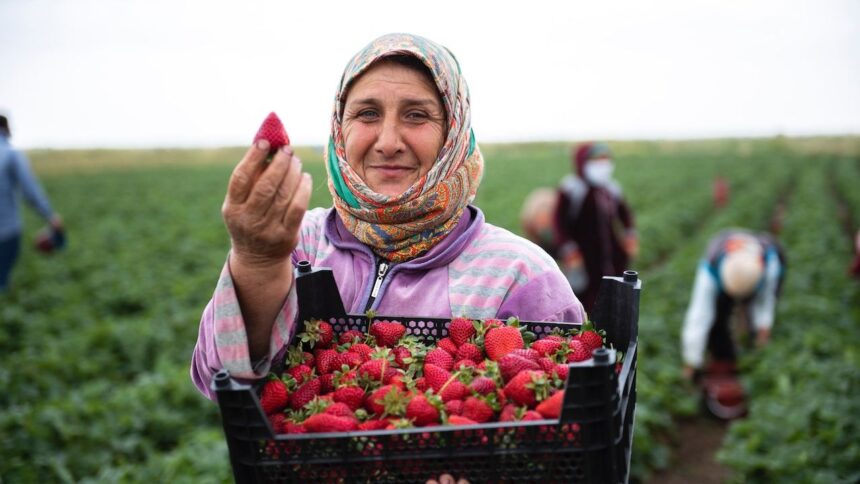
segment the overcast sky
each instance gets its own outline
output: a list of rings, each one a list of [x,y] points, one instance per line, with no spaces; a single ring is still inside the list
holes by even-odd
[[[282,117],[294,144],[322,144],[326,140],[334,90],[347,60],[374,37],[391,32],[414,32],[446,45],[457,55],[472,92],[473,125],[478,141],[573,140],[588,138],[669,138],[860,133],[860,0],[756,0],[506,1],[344,1],[0,0],[0,109],[11,117],[15,144],[22,147],[125,147],[246,145],[267,113],[274,110]]]

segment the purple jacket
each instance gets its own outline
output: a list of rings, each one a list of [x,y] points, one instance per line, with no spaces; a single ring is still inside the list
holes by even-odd
[[[333,209],[317,208],[306,213],[293,261],[308,260],[314,266],[332,268],[346,311],[351,314],[362,314],[369,308],[383,316],[416,316],[442,318],[461,316],[477,319],[518,317],[524,320],[583,322],[585,313],[553,259],[531,242],[485,222],[482,211],[470,205],[451,234],[427,253],[408,262],[387,266],[347,230]],[[235,378],[251,380],[262,378],[269,372],[272,362],[283,356],[283,351],[293,336],[297,308],[294,284],[273,327],[269,357],[257,362],[250,361],[245,330],[228,266],[225,265],[215,291],[201,318],[198,340],[194,350],[191,372],[194,383],[207,397],[215,399],[208,386],[214,373],[225,367]]]

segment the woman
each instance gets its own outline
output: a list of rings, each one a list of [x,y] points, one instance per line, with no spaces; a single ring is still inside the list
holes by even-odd
[[[294,332],[297,308],[292,265],[301,260],[332,268],[347,312],[360,314],[371,308],[379,314],[437,317],[467,316],[475,319],[516,316],[529,320],[583,321],[584,311],[552,259],[530,242],[485,222],[481,210],[471,205],[481,178],[484,163],[471,130],[469,93],[456,60],[447,49],[419,36],[394,34],[377,38],[348,63],[337,92],[326,159],[329,185],[335,207],[306,212],[312,183],[289,147],[281,148],[267,166],[268,143],[252,146],[233,172],[222,211],[233,245],[214,294],[202,316],[198,341],[193,355],[192,376],[200,391],[213,398],[208,386],[214,372],[225,367],[235,378],[261,379],[282,355]]]
[[[602,277],[607,275],[618,276],[628,269],[629,260],[638,253],[638,242],[632,212],[621,194],[621,188],[612,177],[614,167],[608,146],[601,143],[588,143],[580,146],[574,153],[574,167],[576,174],[571,174],[563,179],[559,188],[555,222],[555,232],[559,238],[557,255],[574,290],[589,312],[594,306]]]

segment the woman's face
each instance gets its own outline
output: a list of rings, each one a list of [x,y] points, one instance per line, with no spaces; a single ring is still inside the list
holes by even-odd
[[[383,62],[367,70],[350,87],[346,98],[342,125],[347,161],[351,167],[374,192],[390,196],[400,195],[431,169],[443,144],[446,133],[445,111],[435,85],[424,75],[416,70],[391,62]]]

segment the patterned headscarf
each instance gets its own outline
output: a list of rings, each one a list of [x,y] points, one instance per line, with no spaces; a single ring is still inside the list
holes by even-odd
[[[483,171],[483,160],[471,129],[469,91],[456,59],[446,48],[422,37],[406,34],[389,34],[376,39],[356,55],[346,67],[336,95],[330,139],[326,151],[329,186],[336,210],[349,231],[381,257],[391,262],[403,262],[417,257],[443,240],[460,219],[466,206],[474,199]],[[349,86],[376,61],[392,55],[413,55],[429,68],[446,112],[447,137],[431,169],[403,193],[396,196],[388,196],[372,191],[347,163],[342,129],[343,108]]]

